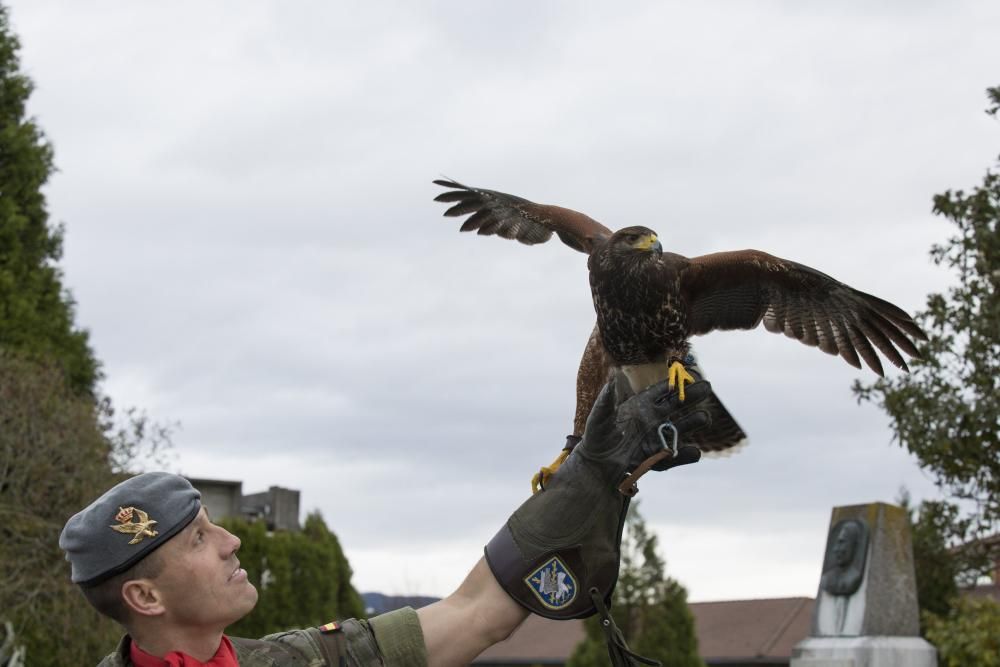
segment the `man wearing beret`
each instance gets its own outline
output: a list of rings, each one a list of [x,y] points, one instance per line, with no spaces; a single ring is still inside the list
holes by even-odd
[[[71,578],[97,610],[119,622],[127,631],[116,651],[100,662],[101,667],[283,666],[466,665],[489,646],[508,637],[530,612],[557,619],[579,618],[601,613],[613,664],[630,665],[643,659],[629,652],[607,611],[618,574],[622,525],[636,479],[650,469],[659,470],[697,461],[701,453],[684,436],[708,425],[718,404],[705,380],[688,386],[684,403],[662,383],[634,395],[620,375],[606,386],[596,402],[581,442],[539,493],[528,498],[486,547],[484,555],[453,594],[417,611],[406,608],[365,620],[350,620],[302,630],[292,630],[255,640],[226,637],[225,628],[253,610],[258,594],[239,562],[239,539],[211,521],[200,501],[200,493],[180,476],[159,472],[141,474],[115,486],[67,522],[59,541],[71,565]]]

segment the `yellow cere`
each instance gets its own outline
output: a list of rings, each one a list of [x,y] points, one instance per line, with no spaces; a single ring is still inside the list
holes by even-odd
[[[655,234],[651,234],[641,237],[634,245],[635,248],[645,250],[649,249],[653,244],[657,242],[658,238]]]

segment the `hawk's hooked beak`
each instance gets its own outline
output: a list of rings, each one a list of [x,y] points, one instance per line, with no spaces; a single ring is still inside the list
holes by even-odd
[[[658,255],[662,255],[662,246],[655,234],[651,234],[641,238],[635,243],[634,247],[641,250],[647,250],[651,252],[654,252]]]

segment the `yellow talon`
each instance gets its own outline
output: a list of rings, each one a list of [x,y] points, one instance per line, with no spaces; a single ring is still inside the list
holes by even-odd
[[[695,379],[686,369],[684,365],[679,361],[674,361],[670,366],[668,372],[668,387],[671,389],[678,388],[679,400],[683,402],[685,399],[685,382],[690,383],[694,383]]]
[[[548,466],[543,466],[537,474],[533,477],[531,482],[532,486],[532,494],[537,493],[552,477],[566,459],[570,452],[564,449],[557,458]]]

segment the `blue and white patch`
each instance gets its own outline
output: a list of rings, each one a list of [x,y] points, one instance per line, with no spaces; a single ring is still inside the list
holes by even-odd
[[[524,582],[529,586],[543,606],[549,609],[558,610],[568,606],[576,597],[578,588],[576,579],[566,565],[557,557],[553,557],[525,578]]]

